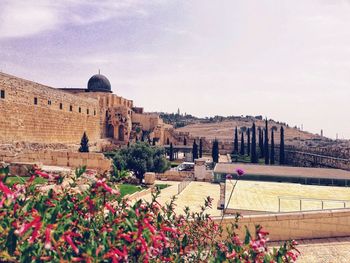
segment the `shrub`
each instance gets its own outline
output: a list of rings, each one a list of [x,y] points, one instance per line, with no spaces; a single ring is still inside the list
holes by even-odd
[[[221,227],[212,220],[205,212],[212,204],[212,199],[207,198],[200,212],[192,213],[186,207],[184,215],[178,215],[174,213],[174,199],[163,208],[156,200],[157,194],[154,194],[151,202],[139,201],[132,205],[123,200],[117,203],[118,193],[105,178],[98,178],[87,191],[74,194],[69,187],[61,187],[59,177],[53,177],[42,172],[36,171],[24,185],[7,186],[2,180],[0,184],[0,262],[7,262],[221,262],[225,261],[240,262],[294,262],[297,256],[294,242],[288,242],[278,249],[268,250],[266,243],[268,234],[258,225],[255,238],[247,232],[245,239],[241,240],[235,233],[236,223],[228,228],[228,235],[224,235]],[[55,188],[47,193],[41,193],[31,184],[37,176],[49,177],[56,182]],[[77,179],[81,176],[84,170],[77,171]]]

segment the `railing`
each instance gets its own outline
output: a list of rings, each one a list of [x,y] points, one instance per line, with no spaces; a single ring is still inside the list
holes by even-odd
[[[180,194],[191,182],[190,180],[186,180],[182,182],[178,185],[178,194]]]
[[[295,200],[299,201],[299,211],[303,211],[303,202],[320,202],[321,206],[321,210],[325,210],[324,206],[326,202],[331,203],[339,203],[343,204],[341,208],[326,208],[329,209],[346,209],[347,207],[347,205],[345,204],[349,203],[350,205],[350,200],[329,199],[322,199],[310,198],[306,198],[295,196],[278,196],[278,212],[281,212],[281,200]],[[313,210],[318,210],[316,209],[310,209]],[[307,211],[309,210],[304,210]]]

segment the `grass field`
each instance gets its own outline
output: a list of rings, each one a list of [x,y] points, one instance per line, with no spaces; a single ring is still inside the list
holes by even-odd
[[[120,191],[120,197],[124,197],[125,195],[129,195],[142,190],[145,189],[140,186],[133,185],[129,184],[121,184],[119,185],[118,186],[118,187]]]

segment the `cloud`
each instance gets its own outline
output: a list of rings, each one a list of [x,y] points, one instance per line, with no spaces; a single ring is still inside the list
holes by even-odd
[[[165,1],[152,1],[130,0],[117,0],[119,1],[109,0],[100,1],[94,0],[89,1],[75,0],[61,0],[56,2],[40,0],[2,0],[2,11],[0,11],[0,39],[25,37],[35,35],[46,31],[58,29],[60,27],[66,25],[80,26],[105,21],[114,18],[122,18],[135,17],[142,18],[147,17],[148,13],[147,8],[167,2]]]

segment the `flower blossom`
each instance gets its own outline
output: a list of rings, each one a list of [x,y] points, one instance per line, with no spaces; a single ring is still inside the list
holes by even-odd
[[[6,197],[7,198],[13,200],[11,199],[15,199],[15,195],[14,192],[12,192],[1,180],[0,182],[0,191],[2,191]]]
[[[244,175],[245,173],[242,169],[238,168],[237,167],[236,172],[238,177],[240,177]]]

